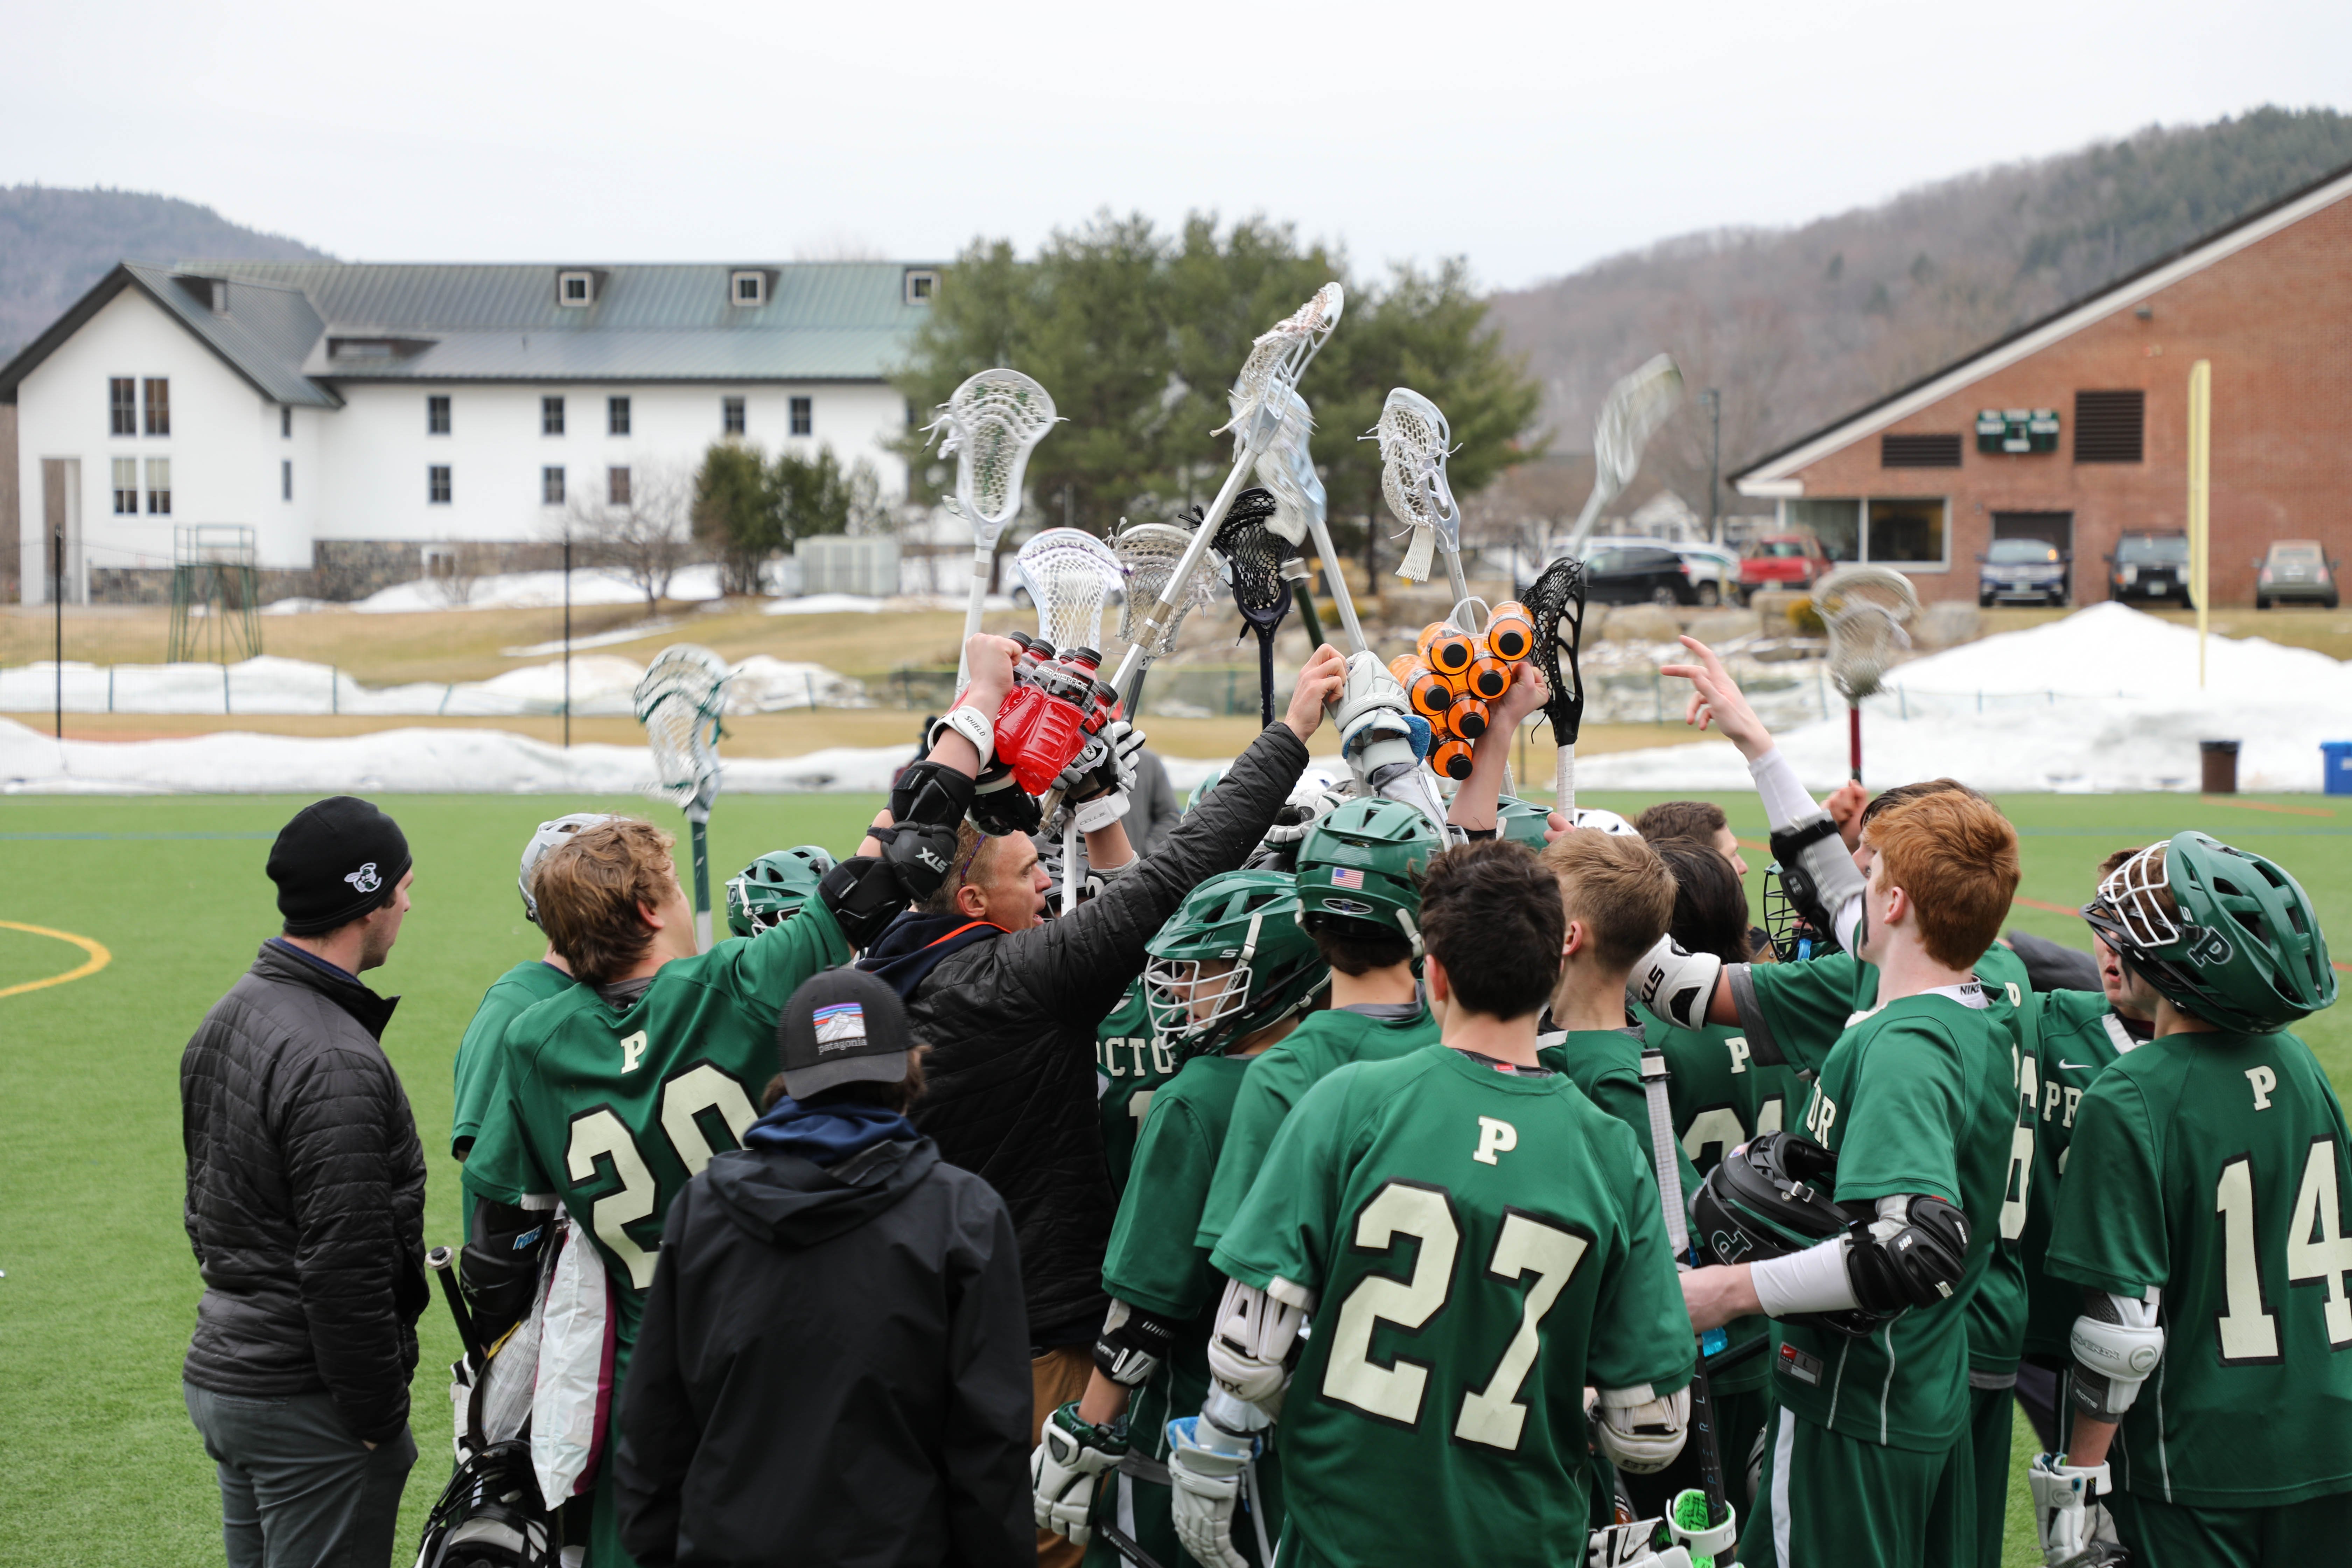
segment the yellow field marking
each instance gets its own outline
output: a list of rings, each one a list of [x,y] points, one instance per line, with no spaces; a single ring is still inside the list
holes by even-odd
[[[15,921],[0,921],[0,929],[14,930],[66,942],[83,949],[89,956],[79,966],[56,975],[0,989],[0,998],[61,984],[83,978],[106,967],[112,961],[110,950],[95,940],[59,930]]]

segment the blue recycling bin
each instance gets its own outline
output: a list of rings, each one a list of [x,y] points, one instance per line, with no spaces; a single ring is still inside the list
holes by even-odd
[[[2332,795],[2352,795],[2352,741],[2321,742],[2324,773],[2324,793]]]

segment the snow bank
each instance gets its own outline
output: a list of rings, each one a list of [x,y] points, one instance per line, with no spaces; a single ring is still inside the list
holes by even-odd
[[[564,574],[559,570],[488,575],[469,580],[464,599],[457,598],[449,579],[425,579],[392,585],[350,606],[362,613],[411,613],[466,609],[559,608],[564,602]],[[571,574],[571,603],[577,605],[644,603],[645,594],[623,574],[608,569],[581,568]],[[667,598],[679,601],[702,601],[720,598],[719,569],[714,563],[682,567],[671,580]]]
[[[117,743],[58,741],[20,724],[0,718],[0,794],[333,793],[496,793],[571,795],[634,793],[654,778],[649,752],[643,748],[582,744],[566,749],[508,732],[486,730],[403,729],[349,738],[307,739],[225,731],[182,740]],[[831,749],[796,758],[725,760],[722,790],[738,794],[887,791],[893,770],[909,759],[910,746]]]
[[[425,682],[370,689],[329,665],[264,656],[233,665],[190,664],[104,667],[69,661],[63,667],[63,706],[72,712],[507,716],[561,712],[564,691],[562,660],[519,668],[481,682]],[[863,685],[820,665],[756,655],[738,665],[728,711],[745,714],[817,706],[869,707]],[[582,717],[633,714],[633,693],[646,666],[620,656],[587,654],[572,658],[572,711]],[[45,662],[0,669],[0,711],[47,711],[57,700],[58,665]]]
[[[2193,788],[2200,779],[2199,741],[2240,740],[2240,787],[2252,791],[2311,792],[2322,787],[2320,742],[2352,738],[2352,668],[2321,654],[2254,638],[2209,638],[2206,688],[2198,689],[2195,631],[2115,604],[2104,604],[2032,629],[1993,637],[1898,667],[1885,691],[1865,703],[1864,757],[1869,781],[1880,786],[1950,774],[1990,791],[2126,791]],[[1727,743],[1704,742],[1580,760],[1577,782],[1586,788],[1726,790],[1753,787],[1745,764]],[[1783,731],[1780,742],[1810,788],[1832,788],[1847,774],[1847,720],[1838,715]]]
[[[783,616],[856,613],[963,611],[967,605],[966,599],[940,595],[901,595],[884,598],[835,592],[771,599],[763,607],[764,615]],[[1015,602],[1007,595],[989,595],[983,597],[983,610],[1009,610],[1016,607]]]

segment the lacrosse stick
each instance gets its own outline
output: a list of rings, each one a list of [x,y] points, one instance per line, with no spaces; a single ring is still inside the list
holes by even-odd
[[[1058,419],[1052,397],[1037,381],[1014,370],[996,368],[977,373],[960,385],[926,430],[940,432],[939,456],[958,458],[956,507],[972,531],[974,557],[963,640],[981,630],[983,597],[999,534],[1021,508],[1023,476],[1031,452]],[[968,661],[960,654],[958,687],[969,679]]]
[[[1267,526],[1276,509],[1276,500],[1264,489],[1251,489],[1237,496],[1213,546],[1228,563],[1234,601],[1246,625],[1257,637],[1260,658],[1262,725],[1270,725],[1275,720],[1274,675],[1274,638],[1292,602],[1291,585],[1283,576],[1283,564],[1290,544]]]
[[[1428,579],[1433,546],[1444,550],[1452,594],[1458,606],[1470,596],[1459,555],[1461,515],[1448,483],[1445,466],[1449,454],[1450,428],[1444,415],[1430,400],[1405,387],[1390,392],[1374,431],[1364,439],[1377,439],[1382,460],[1383,492],[1391,513],[1411,528],[1412,538],[1397,574],[1412,583]]]
[[[1165,624],[1180,616],[1180,600],[1253,466],[1297,418],[1293,397],[1298,378],[1339,323],[1345,300],[1340,284],[1327,283],[1303,307],[1257,338],[1231,391],[1232,419],[1213,435],[1232,432],[1236,440],[1235,462],[1157,597],[1147,609],[1112,683],[1122,690],[1147,645],[1173,639]]]
[[[1852,780],[1862,779],[1862,700],[1877,691],[1891,664],[1912,645],[1906,627],[1919,608],[1915,586],[1904,574],[1883,566],[1847,565],[1832,572],[1814,591],[1814,603],[1829,636],[1828,663],[1834,684],[1849,702],[1849,746]]]
[[[1638,472],[1643,448],[1680,400],[1683,385],[1681,374],[1669,356],[1661,353],[1619,381],[1612,388],[1596,422],[1594,437],[1595,476],[1593,488],[1567,541],[1566,549],[1572,552],[1589,534],[1602,507],[1618,495]]]
[[[1291,411],[1277,438],[1257,463],[1258,476],[1277,499],[1277,513],[1270,527],[1295,545],[1311,534],[1324,565],[1326,584],[1352,650],[1362,651],[1369,648],[1328,531],[1326,491],[1315,469],[1307,444],[1314,425],[1308,404],[1294,391],[1290,398]]]
[[[1178,584],[1173,574],[1192,554],[1195,530],[1176,524],[1146,522],[1125,527],[1113,542],[1114,554],[1128,577],[1118,635],[1130,646],[1121,668],[1135,665],[1131,678],[1121,682],[1123,710],[1131,722],[1140,711],[1140,695],[1150,666],[1172,650],[1184,618],[1194,609],[1213,602],[1218,579],[1211,563],[1197,559],[1189,579]],[[1165,600],[1175,604],[1173,614],[1153,630],[1147,613]]]
[[[1309,588],[1310,573],[1302,558],[1293,555],[1282,562],[1280,574],[1292,586],[1294,600],[1307,637],[1310,651],[1323,645],[1324,637]]]
[[[1108,594],[1123,578],[1122,569],[1111,548],[1095,536],[1069,528],[1048,528],[1024,543],[1015,557],[1015,564],[1029,585],[1034,603],[1040,637],[1062,652],[1082,647],[1099,655],[1104,605]],[[1064,825],[1062,913],[1070,913],[1076,907],[1079,879],[1076,872],[1079,834],[1075,809]]]
[[[1580,643],[1586,597],[1582,563],[1570,554],[1555,561],[1542,572],[1522,600],[1537,630],[1529,658],[1549,687],[1546,713],[1553,731],[1556,747],[1556,807],[1572,826],[1575,821],[1574,784],[1574,749],[1587,697],[1580,676]]]
[[[644,790],[652,798],[668,801],[683,809],[690,827],[693,899],[698,951],[708,952],[712,944],[707,834],[709,812],[719,788],[720,772],[716,750],[731,669],[718,654],[697,645],[678,643],[657,653],[635,690],[635,709],[652,752],[656,780]]]

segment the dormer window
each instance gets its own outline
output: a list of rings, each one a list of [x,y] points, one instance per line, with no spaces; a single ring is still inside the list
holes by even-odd
[[[932,269],[908,269],[904,275],[904,302],[910,305],[928,303],[934,298],[939,283],[939,273]]]
[[[751,269],[730,272],[730,297],[731,304],[740,307],[762,307],[768,300],[768,279],[765,271]]]
[[[594,303],[595,276],[592,271],[562,271],[557,276],[559,305],[569,308],[585,308]]]

